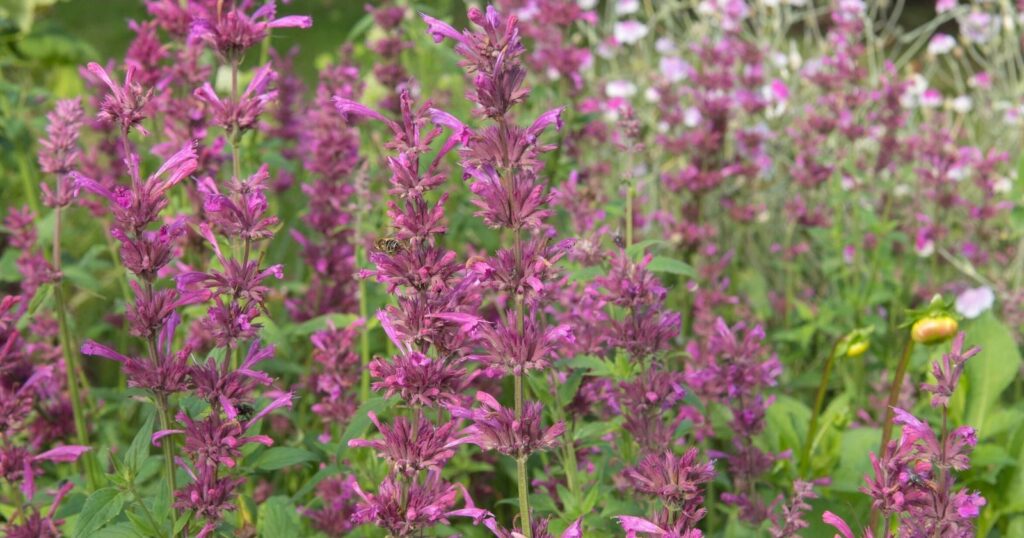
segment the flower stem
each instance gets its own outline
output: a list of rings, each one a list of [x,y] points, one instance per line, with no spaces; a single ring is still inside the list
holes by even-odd
[[[65,363],[67,382],[72,408],[77,441],[81,445],[89,446],[89,435],[82,407],[83,403],[80,392],[80,385],[84,377],[72,340],[67,320],[66,303],[63,291],[63,279],[61,275],[61,232],[62,208],[58,206],[54,210],[55,221],[53,233],[52,260],[53,268],[58,277],[54,285],[54,293],[59,329],[60,345]],[[93,453],[90,451],[85,454],[82,461],[89,489],[94,490],[98,488],[99,480]]]
[[[627,189],[626,204],[626,231],[625,244],[627,248],[633,244],[633,237],[634,233],[633,226],[634,219],[633,215],[634,207],[635,186],[631,181]]]
[[[526,461],[527,457],[522,455],[517,458],[517,475],[519,494],[520,522],[521,528],[521,533],[528,538],[532,538],[532,531],[530,523],[528,493],[528,487],[526,467]],[[520,380],[519,375],[516,380]],[[521,382],[516,385],[521,386]]]
[[[914,346],[914,340],[908,335],[902,355],[896,369],[890,390],[889,398],[886,407],[886,413],[883,425],[883,430],[879,454],[884,454],[888,443],[892,434],[892,426],[894,415],[893,407],[896,405]]]
[[[812,444],[817,433],[819,417],[823,406],[826,391],[828,387],[830,375],[839,345],[845,336],[839,339],[835,342],[827,359],[823,370],[809,424],[806,438],[804,444],[800,463],[801,469],[801,475],[806,475],[810,469],[810,459]]]
[[[174,436],[167,436],[160,440],[164,458],[164,474],[167,485],[170,490],[170,497],[172,504],[170,514],[173,536],[173,530],[176,526],[176,512],[173,506],[174,495],[176,488],[175,482],[174,455]],[[161,424],[161,429],[165,430],[170,429],[172,424],[169,411],[167,396],[161,393],[156,395],[155,401],[157,406]]]
[[[359,316],[366,323],[360,333],[360,388],[359,393],[360,403],[364,403],[369,399],[370,391],[370,373],[368,367],[370,359],[370,354],[368,328],[368,305],[366,284],[364,279],[360,278],[357,284]],[[356,270],[358,270],[365,254],[361,239],[362,223],[362,207],[356,212],[355,239]]]

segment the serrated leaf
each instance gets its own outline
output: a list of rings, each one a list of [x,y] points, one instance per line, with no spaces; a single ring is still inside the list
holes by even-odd
[[[103,488],[91,494],[87,499],[78,518],[74,534],[74,538],[85,538],[91,536],[115,517],[121,513],[124,501],[124,495],[114,488]]]
[[[265,470],[276,470],[295,465],[318,460],[319,458],[317,454],[302,448],[292,447],[273,447],[258,455],[255,465],[258,469]]]
[[[677,259],[661,256],[655,256],[648,265],[647,269],[652,272],[667,273],[683,276],[690,278],[697,278],[698,274],[693,267]]]
[[[560,402],[564,405],[568,405],[576,394],[580,386],[585,373],[584,369],[579,369],[572,372],[565,381],[565,382],[558,385],[557,390]]]
[[[282,537],[295,537],[301,535],[301,525],[296,507],[288,497],[282,496],[272,496],[260,505],[257,521],[257,529],[261,537],[273,538]]]
[[[137,475],[142,464],[149,455],[155,414],[151,414],[135,436],[130,446],[126,451],[124,457],[124,464],[133,477]]]

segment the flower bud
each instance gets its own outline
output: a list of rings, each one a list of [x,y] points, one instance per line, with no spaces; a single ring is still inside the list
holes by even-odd
[[[958,323],[953,317],[945,315],[929,317],[920,319],[913,324],[911,331],[911,338],[917,343],[929,345],[943,342],[953,337],[956,333],[958,329]]]
[[[869,348],[869,342],[865,340],[861,340],[853,343],[848,347],[846,354],[847,357],[854,358],[862,356]]]

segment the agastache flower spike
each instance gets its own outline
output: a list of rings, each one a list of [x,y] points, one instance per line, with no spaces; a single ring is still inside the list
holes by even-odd
[[[38,158],[41,170],[46,173],[56,175],[56,187],[53,191],[47,183],[41,183],[40,188],[43,192],[43,201],[49,207],[66,207],[77,196],[78,190],[68,176],[80,155],[78,144],[79,132],[84,119],[84,113],[80,98],[57,101],[54,111],[48,114],[47,138],[39,140],[40,149]]]
[[[963,348],[965,333],[960,333],[954,338],[950,352],[942,355],[941,360],[932,364],[932,371],[937,381],[935,384],[922,384],[921,389],[932,394],[931,403],[932,407],[949,406],[949,400],[957,386],[967,360],[977,354],[981,350],[976,346],[972,347],[964,352]]]
[[[210,83],[206,83],[200,88],[195,91],[195,97],[210,106],[213,112],[214,123],[224,128],[231,137],[252,129],[257,124],[260,116],[268,104],[277,99],[277,91],[267,89],[277,77],[277,73],[267,64],[257,69],[245,91],[239,96],[237,101],[223,100],[217,95]]]
[[[169,205],[166,196],[168,190],[194,172],[198,164],[195,143],[189,143],[171,157],[153,174],[143,181],[140,173],[138,156],[134,154],[127,156],[126,162],[131,179],[131,187],[118,186],[111,189],[96,180],[75,172],[71,174],[76,186],[108,200],[118,226],[135,235],[140,234],[147,225],[156,221],[160,212]]]
[[[375,449],[379,455],[391,463],[395,472],[407,476],[415,476],[420,470],[427,469],[439,470],[455,453],[455,448],[466,441],[458,436],[457,423],[453,421],[436,427],[419,412],[412,420],[397,416],[390,427],[381,424],[375,413],[370,412],[369,417],[384,437],[379,440],[354,439],[348,442],[350,447],[366,447]]]
[[[276,6],[274,0],[270,0],[249,15],[242,10],[251,3],[247,2],[232,2],[224,13],[224,3],[216,2],[216,12],[209,12],[193,20],[190,31],[190,40],[206,42],[221,56],[231,62],[239,61],[246,50],[267,37],[269,30],[276,28],[311,28],[313,18],[306,16],[294,16],[276,17]]]
[[[124,84],[118,84],[112,80],[104,68],[95,62],[90,62],[87,67],[88,71],[103,82],[109,88],[110,94],[106,95],[100,108],[99,116],[101,120],[107,121],[119,126],[124,135],[134,129],[147,136],[148,132],[140,123],[145,117],[143,110],[146,106],[152,94],[152,90],[144,91],[140,85],[135,82],[134,77],[135,68],[129,65],[125,69]]]
[[[559,422],[544,430],[541,424],[541,404],[537,402],[527,402],[523,408],[521,418],[516,418],[513,410],[502,406],[490,394],[481,391],[476,393],[476,400],[483,406],[473,410],[455,407],[451,409],[453,416],[472,420],[474,424],[467,429],[469,435],[466,442],[475,444],[486,450],[494,450],[513,457],[522,457],[537,451],[557,446],[559,439],[565,430],[564,423]]]

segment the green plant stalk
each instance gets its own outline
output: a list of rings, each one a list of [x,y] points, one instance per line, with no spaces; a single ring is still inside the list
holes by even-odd
[[[59,276],[54,285],[54,293],[59,329],[60,345],[65,363],[67,382],[72,408],[77,442],[84,446],[90,446],[88,428],[86,426],[80,389],[80,383],[85,379],[78,360],[78,354],[72,349],[74,345],[72,341],[67,319],[66,303],[63,291],[63,278]],[[57,206],[54,210],[55,220],[53,233],[52,264],[56,274],[61,275],[61,232],[62,208]],[[84,469],[89,489],[94,491],[98,488],[99,480],[95,463],[95,456],[91,451],[84,454],[81,465]]]
[[[369,399],[370,391],[370,374],[368,368],[370,357],[368,326],[368,311],[367,288],[364,279],[359,278],[357,284],[359,315],[366,325],[360,333],[360,362],[361,366],[359,398],[360,403],[364,403]],[[358,210],[356,216],[356,224],[355,228],[356,236],[356,263],[358,268],[365,255],[364,248],[359,236],[362,229],[362,211]]]
[[[631,181],[627,189],[626,204],[626,234],[625,243],[627,248],[632,246],[634,233],[633,226],[634,219],[633,216],[633,205],[635,193],[635,186]]]
[[[842,337],[835,342],[827,359],[823,370],[821,380],[819,384],[811,417],[809,422],[807,435],[804,444],[800,464],[801,475],[806,476],[810,468],[810,458],[812,445],[817,432],[819,419],[829,382],[830,376],[839,345],[844,337]]]
[[[892,434],[892,426],[894,415],[893,406],[896,405],[905,375],[909,365],[909,361],[914,347],[914,340],[908,335],[904,349],[893,378],[889,396],[886,408],[886,413],[883,425],[883,430],[879,452],[880,457],[884,454],[888,443]]]
[[[176,511],[173,506],[174,493],[176,489],[175,479],[174,458],[174,453],[175,449],[173,436],[166,436],[161,441],[161,445],[164,458],[164,474],[170,493],[172,504],[170,511],[171,527],[173,536],[173,530],[176,526]],[[155,401],[157,406],[161,424],[161,428],[165,430],[170,429],[172,424],[169,411],[167,396],[163,394],[156,394]]]
[[[517,459],[517,477],[519,492],[519,503],[521,532],[528,538],[532,538],[532,529],[530,523],[526,463],[527,457],[521,454]]]

